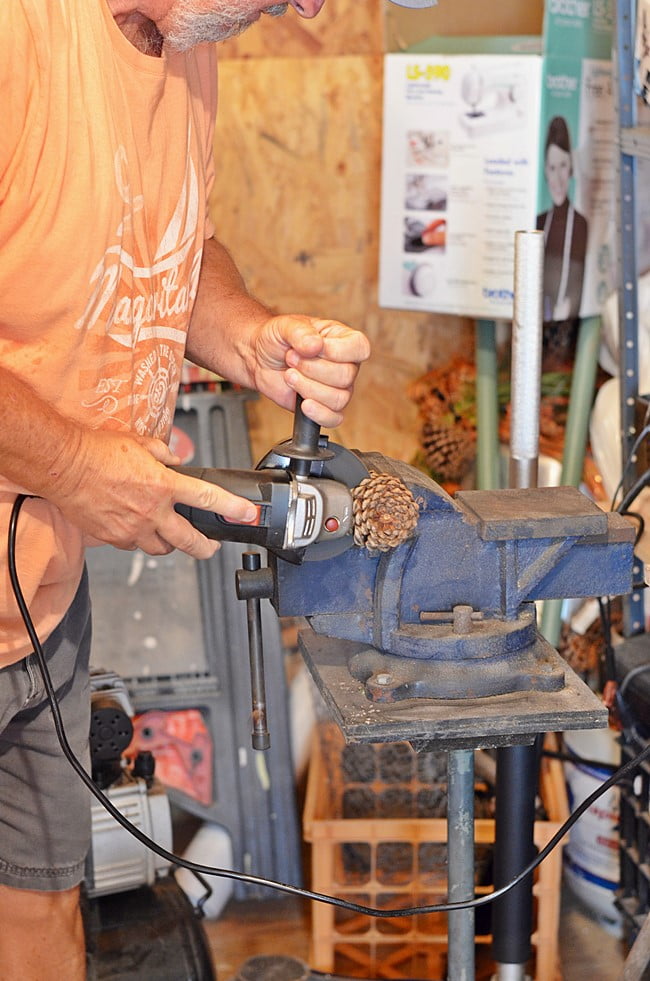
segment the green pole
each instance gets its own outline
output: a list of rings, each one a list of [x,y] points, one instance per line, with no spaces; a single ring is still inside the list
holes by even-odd
[[[596,316],[581,320],[578,336],[572,380],[562,463],[561,482],[563,486],[579,486],[583,470],[588,434],[589,421],[593,402],[597,370],[601,323],[600,317]],[[560,638],[562,601],[558,600],[546,600],[543,605],[540,629],[544,637],[552,646],[557,647]]]
[[[496,325],[494,321],[486,320],[476,320],[476,359],[477,373],[476,396],[477,434],[477,461],[476,484],[479,489],[488,490],[500,488],[498,421],[498,389],[496,335]]]

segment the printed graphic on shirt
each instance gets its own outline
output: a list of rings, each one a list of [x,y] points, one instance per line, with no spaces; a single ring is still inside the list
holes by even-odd
[[[112,242],[96,266],[90,281],[90,296],[84,312],[75,325],[79,331],[102,334],[102,351],[106,352],[106,338],[114,342],[113,352],[103,354],[99,372],[82,379],[83,406],[142,435],[166,436],[171,426],[174,401],[178,387],[189,319],[197,290],[202,252],[202,231],[199,226],[202,204],[196,170],[188,145],[184,176],[173,213],[158,241],[151,241],[151,231],[147,225],[143,194],[135,193],[129,181],[129,163],[126,149],[120,145],[114,160],[115,184],[124,210]]]
[[[136,373],[133,398],[135,413],[135,428],[139,435],[166,435],[170,430],[173,419],[173,410],[169,403],[169,394],[177,392],[180,374],[172,349],[166,344],[161,344],[142,361]]]

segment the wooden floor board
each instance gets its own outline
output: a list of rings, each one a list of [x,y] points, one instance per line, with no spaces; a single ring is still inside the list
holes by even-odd
[[[234,981],[238,971],[248,958],[261,954],[290,956],[309,963],[309,934],[310,928],[309,905],[293,897],[279,897],[266,900],[246,901],[231,900],[217,920],[205,922],[205,929],[213,956],[218,981]],[[616,981],[620,976],[624,960],[624,951],[621,943],[599,925],[566,887],[563,891],[560,942],[563,981]]]
[[[218,920],[205,922],[205,927],[212,953],[218,981],[230,981],[248,958],[261,954],[291,956],[309,963],[309,915],[308,904],[290,896],[276,899],[244,901],[231,900]]]

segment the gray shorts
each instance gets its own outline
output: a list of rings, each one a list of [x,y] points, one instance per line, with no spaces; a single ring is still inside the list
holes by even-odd
[[[90,841],[90,794],[63,754],[57,738],[49,705],[35,656],[31,654],[23,660],[0,670],[0,883],[12,887],[44,891],[64,890],[79,884],[84,876],[84,864]],[[90,690],[88,672],[91,626],[87,575],[85,571],[77,594],[68,612],[44,645],[44,651],[60,707],[67,739],[75,753],[87,768],[89,761]]]

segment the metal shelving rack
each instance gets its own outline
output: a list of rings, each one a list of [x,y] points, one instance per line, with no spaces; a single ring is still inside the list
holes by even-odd
[[[650,159],[650,126],[638,126],[638,106],[634,83],[635,66],[634,61],[635,42],[636,0],[616,0],[616,20],[614,60],[618,118],[619,168],[619,254],[619,353],[621,440],[623,462],[629,458],[637,432],[637,405],[639,393],[638,331],[637,178],[637,161],[641,157]],[[643,605],[643,591],[635,590],[624,602],[624,633],[628,636],[641,632],[644,626]],[[626,490],[635,478],[634,469],[630,467],[624,481]],[[634,571],[635,582],[642,581],[642,565],[637,561]]]
[[[647,392],[639,392],[639,314],[638,291],[639,264],[637,220],[640,202],[637,196],[638,166],[640,159],[650,159],[650,125],[639,125],[639,98],[635,84],[635,68],[636,0],[615,0],[616,25],[614,58],[618,123],[619,191],[618,202],[619,236],[618,246],[619,300],[618,304],[621,441],[622,461],[628,461],[637,435],[640,405],[647,404]],[[625,932],[634,943],[626,962],[624,977],[634,981],[648,976],[650,941],[650,878],[647,873],[649,849],[647,814],[647,792],[650,771],[646,763],[636,770],[630,786],[621,786],[620,813],[621,878],[617,903],[623,915]],[[643,589],[636,589],[625,599],[623,628],[626,637],[645,633]],[[633,732],[622,737],[622,760],[631,759],[642,747],[641,737],[636,740]],[[642,660],[647,657],[648,638],[640,636],[621,646],[629,648],[640,644]],[[639,475],[634,467],[629,467],[623,478],[624,490],[628,489]],[[643,578],[640,559],[634,562],[634,582],[641,582]]]

